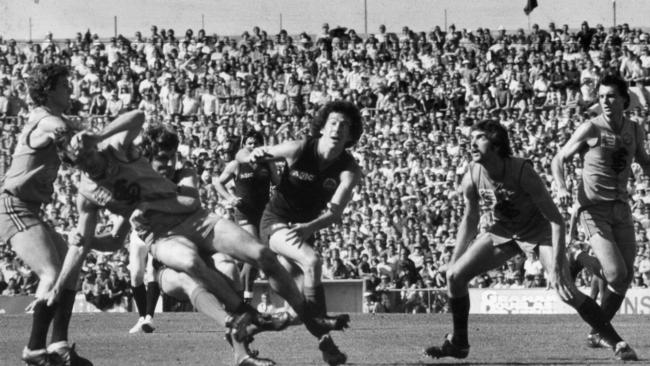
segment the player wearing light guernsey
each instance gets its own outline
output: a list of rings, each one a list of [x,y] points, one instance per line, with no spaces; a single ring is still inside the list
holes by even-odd
[[[311,125],[311,137],[301,141],[290,141],[277,145],[257,148],[252,152],[251,161],[255,162],[269,157],[286,159],[287,167],[263,214],[260,229],[262,240],[268,242],[271,249],[284,258],[286,263],[295,274],[296,280],[302,283],[303,292],[312,312],[319,316],[327,316],[324,289],[321,281],[322,261],[311,239],[314,233],[339,221],[345,207],[351,199],[353,189],[361,179],[361,170],[355,160],[346,149],[355,145],[361,137],[363,129],[360,112],[353,103],[336,100],[327,104],[319,110]],[[332,365],[344,364],[347,356],[340,352],[330,337],[326,335],[320,339],[320,347],[325,361]],[[346,328],[349,320],[347,313],[332,318]]]
[[[569,206],[573,196],[567,189],[563,163],[570,160],[576,154],[581,154],[584,160],[581,183],[578,187],[577,200],[579,207],[579,220],[588,237],[589,243],[597,259],[593,261],[586,253],[578,251],[572,257],[578,264],[590,267],[594,274],[600,276],[608,284],[602,296],[601,307],[611,321],[623,302],[627,290],[634,276],[634,262],[636,254],[636,242],[627,186],[632,172],[631,165],[634,159],[640,166],[647,177],[650,172],[650,158],[645,150],[645,132],[642,126],[625,117],[624,112],[630,100],[626,82],[618,76],[608,75],[601,80],[598,90],[599,104],[602,110],[602,114],[580,125],[565,145],[559,150],[552,163],[553,175],[558,187],[558,196],[562,203]],[[588,337],[588,344],[593,347],[609,346],[596,331],[592,330]]]
[[[195,169],[183,167],[176,170],[177,156],[177,150],[179,143],[179,138],[175,131],[161,124],[154,124],[149,126],[143,132],[138,146],[143,156],[148,160],[154,171],[172,181],[177,187],[177,193],[198,198],[198,180]],[[136,333],[140,332],[149,333],[154,331],[153,319],[157,302],[160,294],[160,287],[153,273],[153,259],[148,250],[146,243],[140,239],[135,231],[131,231],[129,239],[129,267],[133,296],[139,315],[138,320],[128,333]]]
[[[67,244],[57,232],[40,218],[41,205],[50,202],[54,190],[53,186],[61,162],[58,154],[74,132],[76,126],[62,115],[69,106],[71,88],[68,81],[68,68],[57,64],[46,64],[35,68],[28,79],[29,93],[35,105],[18,139],[10,166],[4,178],[0,195],[0,240],[10,244],[20,259],[38,275],[39,283],[35,294],[38,299],[42,299],[53,286],[67,250]],[[89,361],[79,357],[68,342],[68,329],[76,293],[76,282],[72,280],[62,284],[59,304],[48,305],[40,301],[34,303],[32,326],[30,338],[22,354],[23,361],[28,365],[68,365],[73,364],[92,365]],[[47,333],[51,323],[53,328],[50,346],[46,349]]]
[[[482,121],[473,127],[471,134],[472,162],[460,185],[465,198],[465,212],[459,228],[454,252],[447,271],[449,301],[453,319],[453,333],[446,336],[442,346],[433,346],[425,349],[424,354],[436,358],[445,357],[466,358],[469,352],[468,321],[470,305],[468,283],[475,276],[503,265],[509,259],[522,251],[528,254],[536,253],[550,277],[551,282],[562,300],[576,309],[583,320],[596,329],[610,342],[616,345],[615,354],[617,358],[629,360],[637,358],[634,351],[621,339],[595,301],[578,291],[568,274],[568,263],[565,253],[565,228],[563,218],[547,190],[545,183],[533,169],[532,163],[525,159],[513,157],[509,143],[507,130],[497,121]],[[485,232],[477,235],[481,205],[492,213],[493,221]]]

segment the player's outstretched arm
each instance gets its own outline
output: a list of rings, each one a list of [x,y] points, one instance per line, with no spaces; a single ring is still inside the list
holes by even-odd
[[[236,158],[227,164],[217,180],[214,183],[215,188],[220,197],[227,201],[231,205],[236,205],[240,199],[232,194],[226,189],[225,185],[237,175],[239,164],[239,162]]]
[[[553,177],[556,182],[558,189],[558,197],[563,205],[569,204],[571,197],[571,195],[566,186],[566,177],[564,169],[564,162],[568,161],[571,157],[577,153],[585,146],[591,142],[593,133],[593,129],[591,123],[584,123],[579,126],[566,144],[558,150],[558,152],[552,160],[551,166]]]
[[[306,141],[302,140],[296,141],[287,141],[277,145],[256,147],[250,154],[250,161],[254,163],[255,162],[262,161],[266,159],[283,158],[286,160],[288,165],[291,166],[304,147]]]
[[[554,269],[554,277],[556,289],[561,298],[565,301],[569,301],[573,297],[570,283],[566,258],[566,230],[564,220],[559,210],[555,204],[545,184],[540,177],[534,170],[531,163],[527,163],[523,165],[521,179],[521,186],[531,197],[543,216],[551,223]]]
[[[465,208],[462,220],[458,228],[455,246],[451,261],[452,263],[462,256],[467,249],[470,243],[476,236],[478,232],[479,214],[479,198],[475,187],[471,178],[471,168],[465,175],[461,183],[461,188],[464,198],[465,204]]]

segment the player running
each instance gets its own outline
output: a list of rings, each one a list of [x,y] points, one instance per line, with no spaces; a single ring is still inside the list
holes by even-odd
[[[616,332],[596,302],[577,290],[568,272],[568,263],[565,253],[565,224],[543,181],[534,170],[530,161],[512,156],[507,130],[497,121],[483,121],[474,126],[471,133],[472,162],[460,185],[465,198],[465,210],[463,219],[459,227],[455,250],[447,272],[450,308],[453,316],[453,333],[446,336],[442,346],[433,346],[425,349],[425,355],[436,358],[445,357],[466,358],[469,352],[468,331],[468,318],[470,306],[468,283],[475,276],[502,265],[510,258],[522,251],[529,254],[536,252],[550,277],[551,282],[562,300],[576,309],[582,318],[613,345],[616,357],[622,360],[636,360],[636,354]],[[494,220],[486,232],[477,235],[481,205],[492,212]]]
[[[35,107],[31,112],[16,145],[11,165],[5,175],[0,195],[0,240],[10,244],[18,257],[38,275],[39,283],[35,295],[40,299],[53,287],[67,250],[67,245],[61,236],[48,224],[40,218],[41,205],[50,202],[54,191],[53,186],[61,162],[58,153],[73,134],[76,126],[62,115],[68,109],[72,90],[68,81],[68,68],[57,64],[48,64],[35,67],[28,80],[29,93]],[[35,303],[30,338],[22,353],[22,360],[28,365],[93,365],[89,361],[78,356],[73,347],[68,342],[68,329],[76,293],[76,283],[74,279],[61,284],[60,302],[56,305],[50,305],[40,302]],[[47,334],[52,322],[51,344],[46,348]]]
[[[353,103],[341,101],[336,101],[327,104],[318,112],[311,125],[311,137],[301,141],[290,141],[277,145],[256,148],[251,154],[251,162],[269,158],[286,158],[287,165],[275,193],[267,205],[261,220],[261,234],[264,241],[268,242],[272,250],[286,259],[295,271],[297,280],[301,285],[310,310],[318,317],[326,317],[325,291],[321,282],[322,260],[311,240],[314,233],[339,221],[344,209],[352,197],[352,191],[362,177],[361,170],[353,157],[346,149],[356,144],[361,136],[363,127],[359,110]],[[332,365],[346,363],[346,356],[340,352],[334,357],[326,350],[335,346],[329,335],[321,337],[321,348],[324,360]],[[345,327],[349,321],[349,316],[345,314],[335,318]]]
[[[601,80],[598,90],[599,104],[602,110],[602,114],[580,125],[565,145],[558,152],[552,162],[552,172],[558,187],[558,196],[563,204],[570,205],[572,195],[567,189],[563,162],[571,160],[575,154],[580,153],[584,160],[584,166],[577,195],[578,213],[580,221],[597,261],[583,252],[576,253],[577,263],[590,267],[594,274],[601,277],[607,283],[606,290],[602,295],[601,308],[610,322],[620,307],[634,275],[634,262],[636,254],[636,241],[627,185],[632,171],[631,166],[633,160],[639,163],[644,173],[650,176],[650,158],[645,150],[645,132],[642,126],[626,118],[624,112],[630,101],[627,83],[618,76],[608,75]],[[588,344],[593,347],[612,346],[594,328],[588,337]]]

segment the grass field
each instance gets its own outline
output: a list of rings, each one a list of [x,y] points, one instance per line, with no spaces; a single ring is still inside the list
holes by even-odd
[[[352,314],[351,330],[334,334],[335,341],[348,356],[350,365],[411,365],[434,364],[495,365],[588,365],[617,364],[612,351],[603,349],[595,350],[587,348],[584,341],[588,328],[577,316],[527,315],[500,316],[490,315],[471,315],[470,320],[470,340],[472,347],[469,357],[464,360],[435,360],[422,357],[421,350],[427,345],[440,343],[442,338],[451,328],[451,315]],[[128,330],[136,319],[134,314],[99,313],[95,314],[75,314],[72,321],[71,336],[80,354],[92,360],[96,366],[133,365],[154,365],[159,366],[182,365],[229,365],[233,363],[229,347],[223,339],[223,331],[199,313],[164,313],[156,316],[156,333],[129,335]],[[315,341],[302,326],[297,326],[280,333],[264,333],[257,336],[253,348],[259,349],[262,356],[272,358],[280,365],[323,365]],[[20,352],[27,339],[30,315],[0,315],[0,365],[20,365]],[[618,316],[614,324],[637,352],[642,360],[633,364],[650,365],[650,329],[647,316]]]

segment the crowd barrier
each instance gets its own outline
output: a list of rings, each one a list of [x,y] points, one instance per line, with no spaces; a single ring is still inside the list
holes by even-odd
[[[564,304],[554,290],[547,290],[543,288],[530,288],[528,289],[470,289],[470,313],[481,314],[575,314],[576,312],[571,306]],[[634,288],[628,291],[619,313],[629,315],[650,314],[650,289]],[[586,293],[589,289],[580,289]]]
[[[477,314],[574,314],[575,310],[561,301],[555,291],[542,288],[530,288],[528,289],[470,289],[470,313]],[[363,301],[365,286],[363,280],[335,280],[323,282],[326,291],[327,311],[357,313],[362,312]],[[619,313],[625,315],[633,315],[650,314],[650,289],[634,288],[628,291]],[[34,300],[34,296],[0,296],[0,314],[18,314],[25,313],[25,308]],[[261,292],[267,292],[271,301],[276,308],[281,308],[285,306],[284,300],[271,291],[267,282],[261,281],[255,283],[255,297],[252,305],[258,305]],[[100,312],[96,307],[86,301],[83,294],[77,294],[73,312],[81,312],[85,313]],[[437,297],[446,297],[446,290],[434,289],[421,289],[416,290],[427,304],[432,304]],[[389,291],[391,299],[398,303],[402,290]],[[108,312],[128,312],[127,308],[119,305],[108,310]],[[163,310],[162,297],[156,308],[157,313]],[[585,293],[588,289],[582,289]]]
[[[35,296],[0,296],[0,314],[22,314],[26,312],[26,308],[35,300]],[[73,306],[73,312],[78,313],[84,313],[103,312],[92,304],[86,301],[85,296],[79,292],[75,298],[75,302]],[[127,312],[128,308],[121,306],[115,306],[105,311],[106,312]]]

